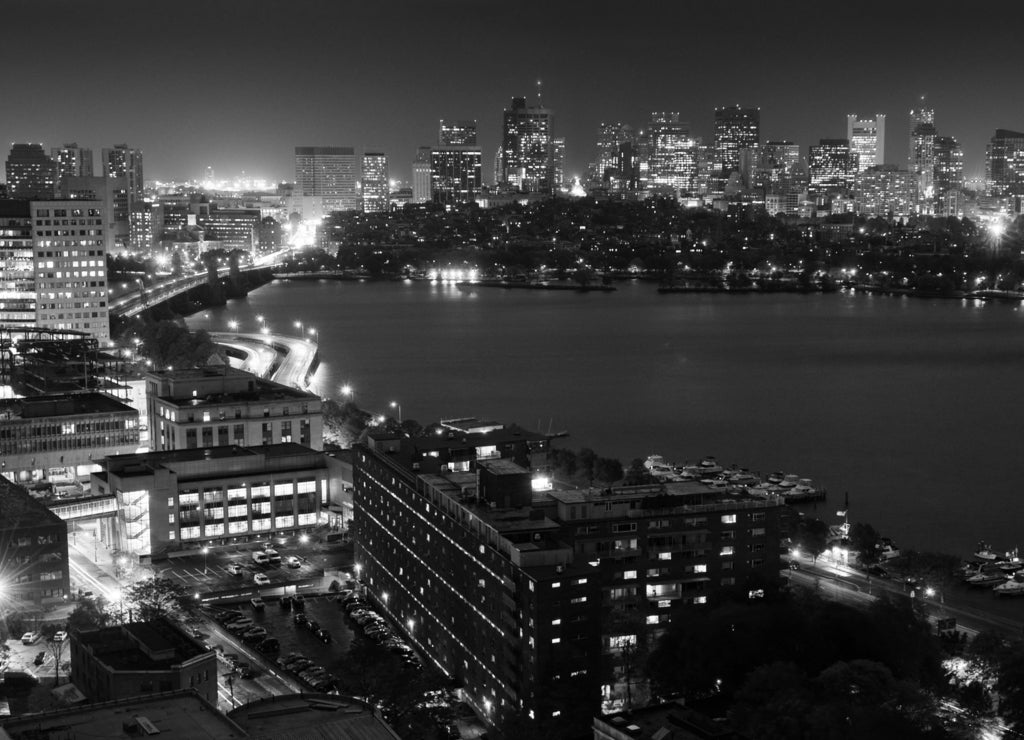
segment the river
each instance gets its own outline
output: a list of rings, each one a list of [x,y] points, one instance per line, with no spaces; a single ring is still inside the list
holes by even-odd
[[[244,299],[191,317],[190,327],[225,331],[229,320],[238,320],[241,330],[256,331],[258,314],[274,332],[297,333],[296,320],[316,329],[322,363],[312,382],[316,393],[336,396],[341,384],[351,383],[361,408],[398,415],[388,402],[400,402],[403,416],[423,422],[471,415],[548,431],[569,430],[564,446],[589,448],[624,461],[657,453],[674,462],[696,461],[707,454],[766,474],[775,470],[797,473],[829,489],[829,502],[818,505],[817,513],[832,522],[848,491],[851,521],[869,521],[904,547],[968,554],[980,538],[1003,550],[1022,543],[1022,413],[1024,409],[1024,313],[1018,305],[839,294],[659,295],[651,283],[623,283],[615,293],[516,291],[418,283],[273,282]]]

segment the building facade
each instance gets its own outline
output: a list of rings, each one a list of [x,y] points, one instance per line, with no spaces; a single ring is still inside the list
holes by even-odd
[[[94,464],[107,455],[135,452],[139,444],[139,415],[136,409],[104,393],[76,393],[65,395],[46,395],[0,400],[0,470],[23,480],[36,479],[71,468],[80,476],[88,475]]]
[[[37,297],[36,325],[41,327],[82,331],[106,343],[110,338],[103,203],[99,201],[73,200],[33,201],[30,206],[35,254],[35,278]]]
[[[852,152],[857,155],[857,161],[858,173],[871,167],[884,164],[885,136],[885,114],[878,114],[872,119],[861,119],[855,114],[847,115],[847,137]]]
[[[1024,195],[1024,133],[998,128],[986,147],[986,179],[990,194],[995,196]]]
[[[908,170],[918,177],[918,206],[919,212],[926,215],[931,213],[931,206],[934,194],[935,152],[935,141],[937,134],[934,110],[924,105],[922,100],[922,108],[910,110],[910,137],[908,153]]]
[[[760,143],[760,108],[744,108],[739,105],[715,109],[714,120],[714,167],[722,177],[726,177],[731,173],[739,169],[740,150],[757,148]]]
[[[809,194],[813,197],[826,195],[832,193],[848,193],[852,192],[857,171],[857,155],[851,151],[849,141],[845,139],[821,139],[818,145],[812,145],[809,150],[808,170],[809,174]]]
[[[512,99],[511,106],[504,110],[503,118],[502,141],[500,152],[500,170],[498,182],[514,190],[530,193],[552,194],[555,187],[555,167],[553,145],[553,124],[554,114],[552,110],[541,106],[528,106],[525,98],[517,97]]]
[[[330,461],[323,453],[292,443],[247,448],[234,446],[142,453],[106,457],[101,464],[103,469],[91,475],[93,495],[116,497],[115,545],[121,551],[143,561],[160,560],[176,552],[193,552],[205,546],[219,546],[308,531],[316,525],[330,497]],[[335,485],[341,486],[339,473]]]
[[[135,622],[111,627],[70,633],[70,660],[76,685],[93,703],[178,690],[191,690],[213,705],[217,704],[218,668],[216,651],[201,644],[168,618],[161,618],[146,622]]]
[[[310,196],[322,199],[323,213],[329,213],[335,211],[355,211],[359,209],[357,182],[359,178],[357,159],[353,147],[295,147],[295,158],[296,195],[302,197]]]
[[[168,450],[204,448],[229,445],[250,446],[294,442],[319,450],[323,443],[322,403],[319,396],[282,385],[230,367],[217,367],[152,372],[146,375],[148,416],[150,420],[152,450]]]
[[[58,164],[47,155],[41,144],[31,144],[14,143],[11,148],[6,163],[7,197],[21,200],[50,199],[54,197],[58,180]]]
[[[433,171],[431,151],[431,147],[419,147],[412,165],[412,203],[423,203],[432,200],[432,175]]]
[[[678,194],[688,194],[694,190],[697,173],[697,161],[696,142],[689,136],[689,124],[680,120],[679,112],[653,112],[648,127],[649,155],[648,178],[648,188],[664,187]]]
[[[438,145],[442,147],[453,146],[477,146],[477,120],[469,120],[443,119],[439,122]]]
[[[917,175],[892,165],[870,167],[856,176],[856,212],[862,216],[901,219],[910,218],[917,210],[917,194],[918,180]]]
[[[225,250],[241,250],[255,258],[259,248],[260,210],[255,208],[223,208],[212,206],[196,217],[197,224],[204,229],[204,239],[220,242]]]
[[[65,177],[92,177],[94,173],[93,153],[91,149],[81,147],[76,143],[68,143],[59,148],[55,147],[51,149],[51,157],[57,164],[58,169],[57,176],[58,182]]]
[[[4,586],[3,607],[12,611],[25,611],[31,606],[36,608],[63,603],[70,594],[70,583],[67,535],[67,524],[43,504],[32,497],[28,491],[0,475],[0,554],[0,582]]]
[[[388,211],[390,188],[389,184],[388,161],[386,155],[381,152],[365,152],[362,159],[362,210],[366,213],[382,213]]]
[[[28,201],[0,200],[0,327],[17,327],[34,326],[36,319],[35,256],[32,232],[31,210]]]

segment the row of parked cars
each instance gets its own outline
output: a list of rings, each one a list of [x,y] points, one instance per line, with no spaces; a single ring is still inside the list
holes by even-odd
[[[405,642],[397,636],[386,620],[371,608],[368,602],[353,589],[346,589],[339,592],[338,602],[346,612],[348,616],[362,631],[369,639],[399,656],[405,665],[411,669],[417,670],[422,667],[420,660],[413,649]]]
[[[317,664],[302,654],[293,652],[277,660],[278,665],[294,674],[301,680],[317,691],[323,693],[328,693],[338,690],[335,679],[326,668]]]
[[[267,630],[239,611],[235,610],[228,610],[218,614],[214,617],[224,628],[247,644],[255,646],[258,651],[265,653],[273,653],[280,650],[280,645],[278,639],[269,634]]]

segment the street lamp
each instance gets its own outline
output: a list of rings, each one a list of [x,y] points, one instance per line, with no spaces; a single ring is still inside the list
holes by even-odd
[[[200,550],[204,556],[204,575],[208,574],[207,573],[209,546],[205,546]]]
[[[340,387],[341,394],[348,400],[351,400],[354,395],[354,389],[350,384],[345,384]]]
[[[398,419],[400,425],[402,422],[402,412],[400,403],[396,401],[392,401],[389,407],[397,409],[398,413]]]
[[[308,329],[308,333],[313,336],[313,341],[316,342],[318,341],[318,333],[315,327],[309,327]]]
[[[232,331],[237,331],[239,325],[237,320],[232,320],[228,321],[228,326],[231,330]]]
[[[296,321],[295,320],[294,325],[298,330],[300,338],[303,334],[303,323],[300,321]]]

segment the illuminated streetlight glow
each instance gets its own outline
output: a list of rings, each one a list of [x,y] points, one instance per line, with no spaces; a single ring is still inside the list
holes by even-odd
[[[229,321],[228,322],[228,327],[233,331],[237,331],[239,325],[237,320],[231,320]]]
[[[390,408],[397,409],[398,413],[398,419],[400,425],[402,422],[402,411],[400,403],[396,401],[390,402]]]

